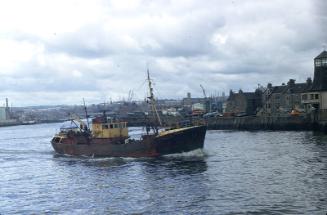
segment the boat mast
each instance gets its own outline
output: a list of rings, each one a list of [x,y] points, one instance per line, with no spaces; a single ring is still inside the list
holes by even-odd
[[[158,113],[156,106],[153,92],[152,83],[150,78],[149,69],[147,69],[147,78],[149,90],[149,94],[150,94],[148,98],[149,99],[151,104],[152,112],[153,113],[155,118],[157,118],[159,125],[162,126],[162,122]]]
[[[85,115],[87,122],[87,126],[88,128],[86,129],[89,129],[89,123],[87,109],[85,102],[85,100],[83,97],[83,101],[84,107]]]

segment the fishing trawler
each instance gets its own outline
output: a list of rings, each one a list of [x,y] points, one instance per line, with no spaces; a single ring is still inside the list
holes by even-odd
[[[72,122],[75,126],[67,128],[61,128],[60,132],[54,136],[51,142],[54,149],[57,153],[78,156],[116,157],[154,157],[163,155],[187,152],[203,148],[206,131],[206,125],[199,125],[169,129],[159,130],[153,123],[146,126],[146,134],[143,134],[140,139],[131,139],[128,132],[127,122],[121,122],[115,119],[106,116],[105,111],[103,115],[93,118],[91,126],[76,118]],[[149,88],[149,94],[148,101],[151,107],[154,118],[157,120],[157,124],[162,125],[155,103],[152,86],[150,78],[149,71],[147,71],[147,77]],[[87,111],[85,106],[86,117]]]

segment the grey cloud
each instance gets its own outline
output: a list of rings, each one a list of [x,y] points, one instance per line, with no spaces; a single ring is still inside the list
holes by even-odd
[[[180,24],[180,29],[176,29],[175,32],[171,32],[167,28],[167,37],[159,37],[159,42],[162,46],[162,50],[159,50],[159,55],[162,56],[179,57],[177,56],[191,57],[203,55],[207,55],[211,53],[213,48],[210,43],[210,39],[213,34],[217,29],[222,28],[225,24],[223,17],[216,14],[213,14],[208,11],[208,14],[194,14],[194,17],[188,17],[184,19]]]
[[[7,77],[9,78],[2,78],[3,83],[0,88],[0,90],[4,91],[19,92],[29,93],[30,92],[69,92],[82,90],[85,91],[95,91],[96,89],[89,81],[85,80],[80,80],[69,77],[65,78],[56,78],[40,79],[36,77],[30,78],[13,78]]]
[[[115,42],[111,41],[111,37],[107,37],[101,26],[86,25],[78,31],[71,33],[57,34],[53,40],[46,42],[47,50],[50,52],[61,52],[66,53],[70,55],[75,56],[87,58],[97,58],[106,56],[114,51],[114,46],[109,46],[110,43],[115,44]]]
[[[84,26],[76,32],[63,34],[64,35],[57,34],[52,41],[45,42],[49,52],[62,52],[74,56],[86,58],[97,58],[124,53],[143,55],[168,56],[172,57],[181,56],[189,56],[206,55],[212,51],[212,47],[210,43],[210,38],[215,30],[224,26],[224,18],[208,10],[197,12],[184,15],[180,15],[176,17],[176,22],[173,26],[169,25],[157,25],[153,22],[146,24],[139,29],[132,32],[124,32],[124,26],[117,30],[115,28],[108,30],[104,30],[101,24],[88,25]],[[134,42],[136,47],[132,47],[124,42],[124,36],[128,36]],[[157,46],[152,46],[148,41],[153,41]],[[160,16],[154,17],[160,20]]]
[[[44,66],[34,59],[26,63],[22,63],[9,75],[2,77],[3,83],[0,90],[10,90],[18,92],[42,92],[57,93],[67,96],[82,91],[115,98],[125,97],[130,89],[134,90],[137,98],[142,99],[145,93],[144,79],[148,62],[160,98],[179,98],[185,96],[188,90],[195,96],[203,96],[199,85],[201,84],[207,89],[208,93],[242,89],[246,91],[254,89],[258,83],[264,85],[269,82],[280,84],[291,78],[296,78],[298,83],[313,75],[312,60],[321,50],[321,44],[327,38],[326,33],[326,1],[314,0],[315,14],[307,8],[308,0],[300,0],[295,4],[291,1],[264,1],[259,0],[247,1],[222,1],[214,0],[203,2],[191,1],[186,5],[181,5],[180,1],[156,1],[146,0],[138,10],[130,11],[116,11],[106,2],[106,19],[90,24],[85,25],[75,32],[53,34],[48,39],[22,33],[15,34],[17,40],[25,40],[31,43],[40,43],[44,45],[44,55],[47,59]],[[126,21],[119,25],[110,26],[110,19],[122,17],[132,21],[141,16],[145,21],[131,26]],[[227,39],[224,41],[212,42],[213,37],[218,34]],[[81,73],[81,77],[76,77],[71,73],[76,70]],[[63,59],[57,57],[63,55]]]
[[[96,84],[89,84],[96,80],[91,74],[88,78],[80,78],[76,77],[72,74],[74,67],[70,68],[66,68],[65,71],[60,72],[58,68],[54,68],[50,65],[41,65],[34,61],[29,61],[31,62],[24,63],[18,66],[17,70],[13,73],[2,75],[1,79],[2,83],[0,86],[0,90],[6,91],[19,92],[68,92],[77,91],[81,90],[86,91],[93,91],[97,90]]]
[[[322,38],[323,39],[326,46],[327,46],[327,12],[326,14],[327,8],[327,1],[323,0],[313,0],[316,14],[316,20],[318,24],[318,29],[319,27]]]

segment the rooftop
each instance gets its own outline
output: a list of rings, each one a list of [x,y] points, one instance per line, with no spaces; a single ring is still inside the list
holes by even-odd
[[[272,93],[301,93],[305,92],[310,89],[311,85],[310,85],[306,83],[295,83],[291,85],[290,85],[272,86]]]
[[[315,59],[326,58],[327,58],[327,51],[324,50],[324,51],[319,54]]]

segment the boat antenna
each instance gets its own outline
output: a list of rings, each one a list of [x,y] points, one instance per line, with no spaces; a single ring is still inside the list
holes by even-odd
[[[153,92],[152,83],[150,77],[149,69],[147,67],[147,78],[149,90],[149,94],[150,94],[148,98],[150,100],[152,111],[154,115],[155,118],[157,118],[159,125],[162,126],[162,122],[159,115],[157,110],[155,101]]]
[[[87,109],[85,102],[85,100],[83,97],[83,103],[84,107],[85,115],[87,122],[87,126],[89,130],[89,123]]]

